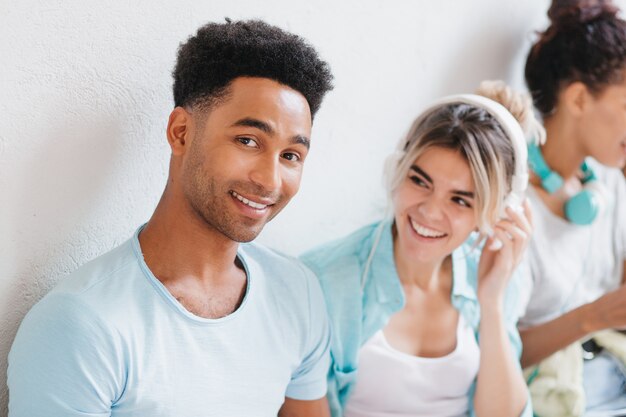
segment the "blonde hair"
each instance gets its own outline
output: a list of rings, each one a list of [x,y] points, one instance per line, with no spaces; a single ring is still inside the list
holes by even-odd
[[[504,207],[504,201],[511,189],[511,181],[515,171],[515,152],[513,144],[496,118],[483,107],[461,102],[442,104],[417,117],[405,138],[401,141],[399,149],[388,160],[386,166],[386,176],[389,201],[392,202],[394,193],[406,178],[414,161],[428,149],[438,147],[457,150],[468,162],[475,185],[475,208],[477,225],[481,232],[488,232],[502,214]],[[544,129],[534,116],[532,101],[528,95],[512,91],[503,81],[487,81],[480,84],[477,94],[491,99],[503,105],[515,118],[520,124],[527,138],[542,142],[545,137]]]

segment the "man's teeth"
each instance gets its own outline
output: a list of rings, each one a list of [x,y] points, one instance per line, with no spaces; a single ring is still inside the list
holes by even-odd
[[[420,236],[432,238],[436,238],[443,237],[445,234],[422,226],[417,223],[411,220],[411,224],[413,228]]]
[[[251,201],[233,191],[232,190],[232,195],[240,201],[245,204],[253,208],[259,210],[264,209],[268,206],[263,204],[262,204]]]

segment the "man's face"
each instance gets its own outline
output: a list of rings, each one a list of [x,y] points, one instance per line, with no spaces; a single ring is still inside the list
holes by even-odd
[[[208,225],[233,241],[244,242],[253,240],[261,231],[266,223],[279,213],[296,193],[299,187],[304,161],[307,155],[311,128],[311,117],[308,103],[302,94],[286,86],[269,79],[241,77],[234,80],[230,86],[230,93],[224,100],[213,106],[206,112],[196,111],[193,115],[196,128],[184,157],[181,176],[183,195],[194,212]]]

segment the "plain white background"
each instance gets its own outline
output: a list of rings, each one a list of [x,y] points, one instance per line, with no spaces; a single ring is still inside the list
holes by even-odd
[[[481,79],[503,79],[523,89],[523,63],[535,30],[545,29],[548,1],[488,0],[391,1],[357,0],[329,1],[247,0],[225,1],[85,1],[23,0],[16,2],[0,1],[0,380],[0,416],[6,415],[6,357],[18,326],[26,311],[65,275],[87,261],[127,239],[149,217],[163,189],[169,156],[164,130],[172,105],[171,76],[177,45],[207,21],[258,17],[307,38],[330,64],[335,76],[335,90],[328,95],[315,121],[311,151],[306,165],[300,193],[260,237],[261,242],[295,255],[319,243],[340,236],[381,216],[385,205],[381,177],[383,161],[408,128],[411,121],[428,102],[444,94],[473,91]]]

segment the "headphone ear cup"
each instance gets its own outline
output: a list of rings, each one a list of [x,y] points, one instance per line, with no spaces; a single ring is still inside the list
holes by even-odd
[[[505,202],[503,206],[503,212],[501,213],[501,217],[507,217],[504,211],[508,207],[521,213],[523,210],[522,206],[525,198],[525,195],[517,192],[511,191],[505,199]]]
[[[604,209],[606,205],[606,198],[604,190],[601,184],[597,181],[589,181],[585,186],[583,190],[575,195],[565,203],[564,209],[565,215],[570,222],[579,225],[590,225]]]
[[[599,211],[599,207],[596,196],[590,191],[585,189],[575,195],[566,202],[564,206],[564,212],[567,219],[572,223],[579,225],[589,225],[594,221]]]
[[[607,190],[603,183],[597,180],[593,180],[586,183],[585,182],[584,189],[590,191],[595,196],[598,206],[598,214],[602,213],[606,209],[607,203],[609,200],[609,195]]]

